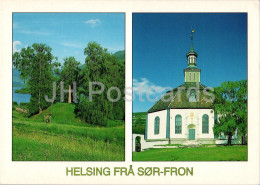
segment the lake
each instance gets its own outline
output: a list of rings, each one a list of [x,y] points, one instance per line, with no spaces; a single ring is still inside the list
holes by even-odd
[[[12,92],[13,100],[11,101],[14,101],[18,103],[19,104],[22,102],[26,103],[30,101],[31,94],[30,96],[30,94],[23,94],[15,93],[16,88],[17,89],[21,89],[23,87],[13,87]]]

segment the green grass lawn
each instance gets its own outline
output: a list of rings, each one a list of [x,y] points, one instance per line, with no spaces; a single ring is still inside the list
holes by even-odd
[[[13,154],[12,157],[13,161],[124,161],[124,131],[125,133],[124,125],[116,123],[114,127],[102,127],[89,125],[76,118],[73,112],[74,110],[74,105],[72,104],[59,103],[58,105],[51,106],[41,114],[28,118],[25,113],[20,113],[13,109],[13,131],[12,150]],[[54,115],[51,123],[47,123],[43,122],[43,116],[50,113]]]
[[[141,152],[133,152],[133,161],[247,161],[247,146],[222,146],[218,147],[213,147],[191,148],[174,148],[151,149]]]

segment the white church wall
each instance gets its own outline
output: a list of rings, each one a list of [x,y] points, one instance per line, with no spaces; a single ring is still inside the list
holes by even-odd
[[[154,112],[152,113],[148,113],[148,118],[147,116],[148,121],[147,130],[147,137],[148,141],[150,139],[166,139],[166,130],[167,114],[167,110],[163,110],[161,111]],[[159,134],[154,134],[154,121],[157,116],[161,119],[160,120]]]
[[[214,110],[212,109],[171,109],[170,112],[170,138],[180,138],[188,139],[189,137],[189,125],[192,126],[191,124],[195,125],[193,126],[195,130],[195,140],[198,139],[214,139],[214,134],[213,130],[214,124]],[[180,134],[175,134],[175,116],[178,115],[178,114],[182,116],[182,133]],[[209,117],[209,133],[202,133],[202,116],[206,113]]]

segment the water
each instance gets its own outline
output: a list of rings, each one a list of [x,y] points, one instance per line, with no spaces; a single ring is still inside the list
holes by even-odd
[[[26,103],[30,101],[30,99],[31,95],[29,94],[23,94],[15,93],[16,88],[17,89],[21,89],[21,87],[13,87],[12,91],[13,99],[12,101],[16,101],[19,105],[21,102]]]

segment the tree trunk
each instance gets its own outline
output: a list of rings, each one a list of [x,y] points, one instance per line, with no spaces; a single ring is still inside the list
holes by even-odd
[[[41,64],[42,64],[40,59],[39,73],[40,72],[39,81],[39,85],[38,89],[39,87],[38,92],[38,99],[39,111],[41,114],[42,110],[40,106],[41,98],[40,99],[41,93]]]
[[[232,145],[231,144],[232,135],[230,133],[228,136],[228,145]]]
[[[42,111],[42,109],[39,105],[39,113],[43,112]]]
[[[245,145],[246,144],[245,139],[245,135],[243,135],[242,138],[242,145]]]
[[[71,103],[71,85],[69,85],[68,99],[68,103]]]

